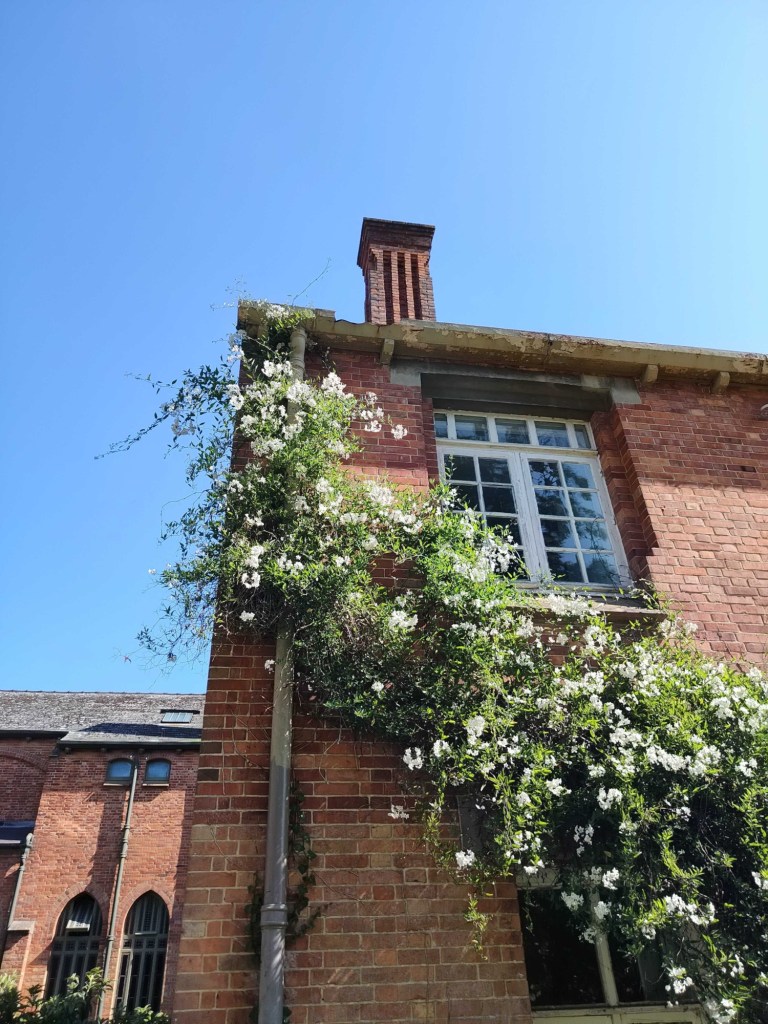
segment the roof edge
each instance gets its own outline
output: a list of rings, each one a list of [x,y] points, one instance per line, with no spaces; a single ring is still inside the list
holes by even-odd
[[[731,382],[768,387],[768,354],[743,352],[539,332],[425,321],[405,320],[389,325],[351,322],[337,319],[332,311],[315,309],[313,319],[306,324],[314,336],[331,347],[381,352],[384,341],[394,342],[392,354],[395,358],[426,358],[455,363],[478,361],[485,364],[544,370],[642,377],[649,366],[679,376],[705,377],[728,373]],[[238,311],[238,326],[245,331],[256,322],[249,315],[248,304],[241,304]]]

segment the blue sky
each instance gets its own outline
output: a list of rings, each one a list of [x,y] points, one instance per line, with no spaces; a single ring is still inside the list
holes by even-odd
[[[768,348],[765,245],[768,238],[768,4],[743,0],[535,0],[421,0],[414,2],[204,0],[37,0],[0,9],[1,253],[2,420],[5,460],[2,686],[23,688],[173,690],[204,688],[205,665],[177,666],[169,676],[144,665],[133,638],[162,600],[146,570],[167,560],[156,544],[162,512],[185,494],[181,470],[157,437],[132,453],[97,461],[94,456],[148,420],[155,398],[127,372],[167,378],[216,356],[212,343],[233,328],[232,294],[243,284],[251,295],[284,302],[319,276],[302,300],[361,321],[363,289],[355,258],[363,215],[435,223],[432,267],[439,320],[765,352]]]

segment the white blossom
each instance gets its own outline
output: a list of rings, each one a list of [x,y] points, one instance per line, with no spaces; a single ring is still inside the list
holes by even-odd
[[[391,429],[391,434],[395,440],[401,440],[407,436],[408,432],[404,426],[400,424],[395,424]]]
[[[423,762],[422,751],[418,746],[413,748],[407,748],[403,757],[403,761],[410,770],[419,769],[423,767]]]
[[[433,755],[436,759],[441,757],[450,750],[450,746],[447,741],[438,738],[433,745]]]
[[[566,906],[570,911],[574,912],[583,905],[584,899],[583,895],[573,892],[561,892],[561,897]]]
[[[403,805],[392,805],[388,816],[395,820],[408,820],[410,816],[408,812],[406,812]]]
[[[457,866],[460,870],[464,870],[470,867],[475,861],[476,857],[474,851],[470,850],[460,850],[455,853],[455,858]]]
[[[616,803],[620,803],[624,797],[621,791],[615,788],[606,789],[601,787],[598,794],[597,801],[602,810],[608,810]]]

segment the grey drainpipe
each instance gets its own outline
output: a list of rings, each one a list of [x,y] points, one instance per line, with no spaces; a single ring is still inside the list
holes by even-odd
[[[9,931],[12,930],[12,924],[14,920],[27,860],[30,851],[34,840],[34,834],[31,832],[26,835],[22,850],[19,867],[16,876],[13,893],[10,905],[2,942],[2,946],[0,946],[0,964],[1,966],[6,949]]]
[[[115,879],[114,892],[110,914],[108,930],[103,959],[103,971],[106,978],[114,945],[115,934],[124,867],[128,849],[129,839],[138,772],[138,759],[132,759],[132,770],[128,801],[121,836],[121,843]],[[102,1018],[103,1009],[106,991],[102,991],[98,1000],[96,1015],[97,1021]]]
[[[264,900],[261,912],[261,947],[258,1024],[282,1024],[284,999],[285,939],[287,920],[288,841],[293,688],[292,625],[286,618],[278,624],[276,639],[275,668],[271,736],[266,845],[264,876]],[[306,332],[302,326],[292,331],[290,342],[290,358],[294,380],[303,380],[305,370]],[[287,423],[294,423],[297,409],[295,403],[288,402]]]

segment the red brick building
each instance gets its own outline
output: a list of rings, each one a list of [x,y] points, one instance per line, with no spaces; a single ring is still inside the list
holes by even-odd
[[[700,642],[716,656],[766,665],[768,629],[768,356],[437,323],[429,267],[432,227],[366,219],[357,256],[365,281],[365,322],[356,325],[319,310],[308,325],[307,374],[314,375],[330,360],[350,391],[375,391],[386,414],[408,429],[407,442],[365,433],[359,470],[423,490],[451,464],[453,485],[490,520],[513,531],[534,583],[550,574],[603,595],[610,615],[626,619],[641,614],[618,591],[634,581],[648,580],[699,628]],[[116,1002],[161,1001],[179,1024],[247,1024],[256,1001],[259,981],[250,936],[248,904],[263,879],[270,778],[275,644],[215,637],[200,741],[202,696],[5,693],[0,744],[0,847],[3,967],[54,992],[68,972],[107,959]],[[390,807],[399,794],[403,751],[357,737],[296,707],[290,768],[304,796],[305,824],[317,857],[310,906],[323,908],[311,931],[288,948],[285,994],[294,1024],[360,1022],[552,1024],[561,1020],[629,1024],[697,1020],[695,1007],[669,1010],[651,969],[614,951],[572,943],[552,907],[535,925],[545,944],[532,945],[514,884],[499,885],[487,901],[495,913],[483,960],[469,946],[465,889],[441,873],[424,850],[418,824],[391,818]],[[237,326],[253,330],[257,312],[244,302]]]
[[[203,695],[4,691],[0,696],[0,938],[3,970],[16,974],[23,989],[39,984],[47,994],[61,993],[68,977],[101,965],[115,984],[103,1003],[105,1016],[113,1006],[151,1005],[172,1009],[194,790],[197,771],[203,703]]]
[[[328,358],[351,391],[375,391],[385,412],[408,429],[408,443],[393,443],[384,433],[364,436],[363,472],[386,475],[397,484],[424,489],[454,459],[453,481],[484,514],[513,528],[534,579],[551,573],[609,597],[628,581],[649,580],[698,627],[702,644],[719,656],[764,664],[768,631],[768,356],[437,323],[429,267],[432,227],[366,219],[357,256],[365,281],[365,323],[351,323],[319,310],[306,329],[313,346],[306,362],[309,376]],[[464,915],[466,891],[442,875],[422,848],[418,825],[391,819],[388,812],[398,788],[402,752],[354,736],[296,710],[291,770],[305,795],[306,824],[317,856],[312,904],[323,908],[314,928],[287,953],[286,996],[294,1024],[357,1022],[530,1022],[531,1014],[549,1020],[580,1013],[583,1020],[663,1020],[665,998],[638,969],[631,978],[619,962],[594,964],[595,950],[572,950],[554,928],[550,961],[525,964],[517,895],[512,884],[500,885],[489,901],[496,913],[484,961],[471,951]],[[275,657],[273,644],[254,645],[244,637],[213,642],[175,1003],[179,1023],[245,1024],[256,999],[257,977],[247,937],[248,888],[263,871],[273,682],[264,660]],[[252,329],[255,312],[246,302],[239,307],[239,329]],[[490,460],[505,466],[496,477],[484,477]],[[677,1009],[673,1020],[694,1019],[696,1012]],[[638,614],[615,600],[616,616]],[[557,971],[571,974],[553,984]]]

